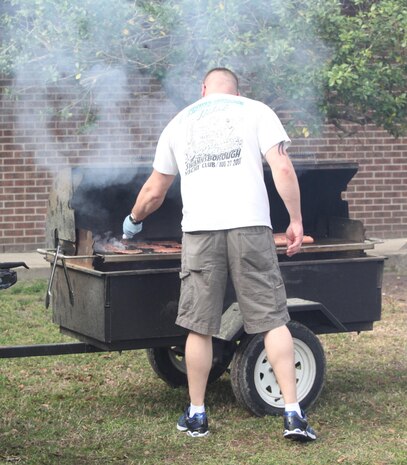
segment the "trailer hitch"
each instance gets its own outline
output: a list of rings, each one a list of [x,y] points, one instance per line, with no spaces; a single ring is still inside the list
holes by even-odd
[[[23,262],[4,262],[0,264],[0,290],[3,290],[9,288],[17,282],[17,273],[10,268],[16,268],[22,266],[29,270],[29,267]]]

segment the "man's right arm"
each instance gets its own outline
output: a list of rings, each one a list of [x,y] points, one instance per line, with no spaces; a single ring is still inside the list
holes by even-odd
[[[138,195],[135,204],[132,209],[132,215],[138,221],[142,221],[149,215],[160,207],[163,202],[167,192],[175,177],[175,175],[162,174],[154,169],[152,173],[143,186]]]
[[[131,214],[126,217],[123,223],[123,238],[128,239],[132,238],[142,230],[142,221],[150,214],[159,208],[163,202],[167,192],[175,177],[175,175],[169,175],[163,174],[154,169],[152,173],[143,186],[138,195],[135,203],[132,209]]]

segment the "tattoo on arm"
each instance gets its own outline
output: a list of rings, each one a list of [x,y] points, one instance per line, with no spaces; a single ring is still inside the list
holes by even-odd
[[[284,146],[286,142],[282,141],[280,143],[279,141],[278,147],[278,151],[279,155],[287,155],[287,153]]]

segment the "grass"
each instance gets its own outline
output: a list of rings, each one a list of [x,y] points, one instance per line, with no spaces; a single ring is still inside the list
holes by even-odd
[[[157,378],[148,364],[144,351],[6,359],[0,360],[0,464],[49,465],[156,465],[197,464],[220,465],[279,465],[283,464],[316,465],[346,464],[357,465],[405,465],[407,461],[407,411],[406,314],[402,303],[386,295],[382,319],[371,332],[320,336],[326,352],[328,370],[326,386],[319,400],[309,414],[312,424],[319,433],[318,442],[304,445],[285,441],[281,436],[282,422],[278,417],[255,418],[245,411],[235,402],[227,373],[209,387],[207,401],[210,418],[211,436],[201,439],[192,439],[176,431],[175,422],[188,401],[185,388],[172,389]],[[0,293],[0,345],[14,345],[68,341],[51,322],[51,312],[44,307],[46,281],[18,282],[14,287]]]

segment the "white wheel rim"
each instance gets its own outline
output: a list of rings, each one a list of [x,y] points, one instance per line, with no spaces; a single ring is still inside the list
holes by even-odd
[[[186,374],[186,370],[185,355],[181,354],[176,350],[177,348],[176,347],[172,347],[168,349],[168,352],[169,358],[174,367],[179,371],[185,374]]]
[[[261,398],[269,405],[278,408],[284,408],[284,401],[273,371],[267,359],[266,352],[264,349],[258,357],[254,370],[254,378],[256,390]],[[315,358],[310,348],[301,340],[293,338],[295,354],[295,364],[298,402],[302,402],[313,386],[316,375],[316,363]]]

